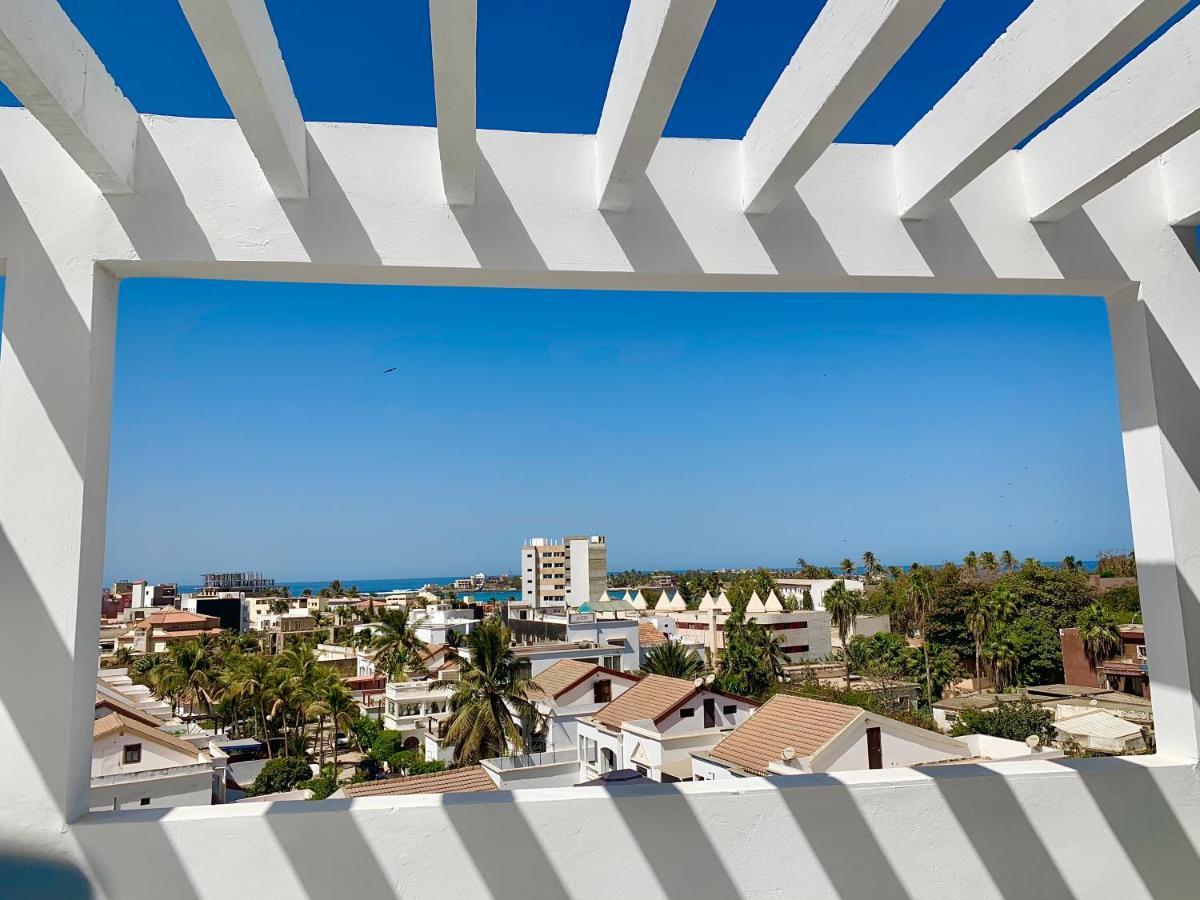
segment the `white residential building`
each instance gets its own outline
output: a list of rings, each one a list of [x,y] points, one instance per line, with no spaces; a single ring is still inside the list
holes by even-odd
[[[524,544],[521,554],[522,598],[510,604],[539,609],[547,607],[581,606],[584,602],[604,596],[607,588],[607,564],[606,541],[603,536],[569,536],[556,543],[546,538],[532,538]]]
[[[389,681],[386,686],[382,721],[385,728],[398,731],[404,736],[404,749],[415,750],[421,746],[425,733],[433,723],[445,721],[450,716],[449,700],[454,688],[453,682],[431,679],[422,679],[402,682]]]
[[[822,610],[805,610],[790,612],[766,611],[767,604],[759,601],[756,608],[752,597],[751,605],[747,607],[746,618],[752,619],[778,636],[790,663],[801,663],[826,658],[832,653],[832,638],[829,614]],[[724,646],[724,632],[730,613],[721,612],[714,605],[708,609],[668,613],[675,622],[679,640],[686,644],[703,646],[707,659],[714,659]]]
[[[224,758],[216,762],[210,753],[161,729],[167,723],[97,691],[93,735],[89,810],[94,811],[116,810],[128,808],[209,805],[223,798]]]
[[[541,733],[527,741],[527,749],[534,751],[572,751],[576,750],[577,722],[580,717],[592,715],[638,683],[638,677],[593,663],[562,659],[544,670],[535,678],[536,688],[528,695],[543,720]],[[518,721],[523,729],[526,725]]]
[[[446,604],[431,604],[421,608],[417,608],[410,614],[410,618],[415,624],[416,636],[428,644],[446,644],[447,634],[452,631],[465,637],[481,623],[474,608],[456,608]]]
[[[755,701],[714,690],[701,681],[699,685],[680,679],[650,674],[592,715],[577,719],[577,751],[579,755],[579,781],[584,782],[611,771],[631,769],[654,781],[676,781],[691,779],[691,753],[715,746],[729,731],[747,720],[758,705]]]
[[[840,578],[777,578],[775,582],[782,597],[793,599],[798,603],[802,602],[804,593],[807,589],[812,599],[815,610],[824,610],[824,595],[833,585],[840,581],[844,582],[848,591],[855,592],[864,592],[864,583],[861,579],[838,577]]]
[[[709,750],[691,754],[694,780],[713,780],[721,778],[906,767],[980,758],[990,759],[1031,758],[1036,750],[1023,742],[972,735],[957,739],[855,707],[778,693],[764,704],[752,717]],[[1037,758],[1062,757],[1059,751],[1037,751]]]

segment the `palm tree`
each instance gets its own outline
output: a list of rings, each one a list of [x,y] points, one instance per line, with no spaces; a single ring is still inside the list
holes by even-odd
[[[975,551],[971,550],[963,558],[963,567],[969,570],[973,575],[976,571],[978,562],[978,557]]]
[[[860,599],[856,593],[847,590],[844,580],[837,580],[824,594],[824,606],[830,616],[831,622],[837,629],[846,665],[846,689],[850,687],[850,656],[848,650],[848,638],[860,610]]]
[[[907,595],[907,606],[911,620],[920,631],[926,680],[926,697],[928,705],[932,705],[932,684],[929,654],[929,643],[927,635],[927,623],[932,601],[932,594],[927,581],[924,568],[910,574]]]
[[[676,641],[669,641],[652,648],[648,653],[639,674],[653,674],[689,680],[693,680],[703,674],[706,666],[696,651]]]
[[[882,568],[877,558],[873,552],[868,550],[863,553],[862,559],[865,572],[867,576],[872,578],[878,574]]]
[[[1003,550],[1000,556],[1000,563],[1005,571],[1011,571],[1016,567],[1017,561],[1015,556],[1011,550]]]
[[[135,660],[135,655],[130,647],[119,647],[112,655],[112,660],[118,666],[123,667],[127,667]]]
[[[1075,572],[1081,570],[1082,567],[1073,555],[1066,555],[1060,564],[1061,569],[1068,572]]]
[[[456,766],[472,765],[483,759],[505,755],[509,745],[521,753],[525,746],[521,731],[514,722],[514,716],[529,723],[533,729],[541,717],[527,696],[534,683],[522,677],[517,658],[510,646],[511,634],[499,619],[490,618],[466,637],[466,646],[471,657],[462,661],[459,680],[450,699],[451,712],[446,740],[454,745],[454,762]]]
[[[984,570],[990,573],[994,573],[998,567],[996,556],[992,551],[988,550],[981,553],[979,557],[979,564]]]
[[[855,565],[853,561],[848,558],[844,558],[839,565],[844,576],[849,577],[855,573]]]
[[[1098,603],[1094,603],[1079,612],[1077,619],[1079,636],[1087,656],[1094,668],[1117,651],[1120,646],[1120,634],[1117,626]]]
[[[419,652],[425,647],[425,643],[416,635],[416,628],[420,623],[412,621],[408,609],[386,610],[380,615],[379,626],[370,644],[376,651],[376,669],[385,673],[391,679],[403,679],[405,670],[419,666]]]
[[[238,659],[235,664],[227,669],[224,674],[226,686],[232,698],[246,701],[257,714],[256,731],[257,724],[261,722],[263,738],[267,745],[268,759],[273,758],[267,727],[266,706],[272,675],[272,665],[268,658],[256,655],[247,655]]]
[[[989,661],[992,667],[996,691],[1001,693],[1014,682],[1016,673],[1020,658],[1018,653],[1010,638],[1001,634],[988,643],[984,650],[984,655]]]
[[[990,593],[988,598],[992,607],[993,623],[1006,624],[1017,616],[1019,596],[1007,587],[998,586]]]
[[[994,614],[994,607],[988,596],[978,592],[974,592],[966,598],[965,604],[966,616],[966,624],[974,642],[975,658],[975,678],[977,683],[981,676],[981,663],[983,647],[987,634],[992,626]]]
[[[149,679],[156,692],[163,697],[172,697],[174,707],[181,701],[187,701],[193,715],[196,707],[202,706],[207,713],[211,711],[211,672],[214,660],[206,648],[196,641],[185,641],[173,644],[165,659],[150,671]]]
[[[352,725],[359,713],[358,707],[349,690],[338,680],[329,685],[323,696],[324,709],[331,722],[334,734],[332,756],[335,782],[337,777],[338,767],[338,748],[337,735],[340,729],[349,734]]]

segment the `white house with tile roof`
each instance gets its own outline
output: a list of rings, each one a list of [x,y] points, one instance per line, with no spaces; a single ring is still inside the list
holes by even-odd
[[[655,781],[680,781],[691,777],[691,752],[712,747],[734,728],[747,720],[758,705],[755,701],[715,690],[699,678],[696,682],[649,674],[627,691],[589,716],[579,718],[577,725],[577,750],[579,754],[579,782],[587,781],[616,769],[633,769]]]
[[[1019,741],[990,738],[985,740],[974,734],[957,739],[852,706],[778,693],[765,703],[757,712],[710,749],[691,753],[694,780],[919,766],[964,760],[1030,757],[1035,749]]]

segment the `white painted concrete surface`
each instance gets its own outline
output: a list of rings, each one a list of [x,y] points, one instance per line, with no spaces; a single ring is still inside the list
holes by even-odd
[[[476,41],[477,15],[476,0],[429,0],[429,8],[439,155],[444,196],[450,205],[469,205],[474,202],[476,155]]]
[[[182,9],[213,73],[250,146],[276,196],[283,199],[305,198],[308,194],[308,170],[305,125],[278,43],[265,0],[179,0]]]
[[[837,136],[940,8],[943,0],[860,0],[856,2],[826,3],[750,125],[742,143],[743,204],[747,214],[771,213]]]
[[[6,0],[0,6],[0,79],[28,110],[33,113],[101,190],[110,193],[128,193],[133,189],[132,175],[139,122],[136,112],[58,3],[45,0]]]
[[[625,214],[606,216],[596,208],[596,138],[480,131],[474,206],[452,210],[444,199],[437,132],[430,128],[308,123],[309,197],[280,201],[239,122],[142,117],[131,196],[105,196],[64,128],[37,109],[0,109],[0,264],[7,275],[0,370],[0,734],[0,833],[10,875],[37,860],[67,868],[107,896],[331,895],[350,885],[366,896],[606,896],[616,860],[623,889],[636,896],[769,896],[792,884],[815,896],[1190,896],[1200,881],[1200,528],[1200,283],[1194,233],[1171,228],[1191,182],[1155,160],[1053,223],[1029,222],[1019,154],[1008,151],[1068,87],[1080,88],[1179,6],[1178,0],[1039,0],[900,148],[831,145],[770,215],[744,215],[740,142],[660,139]],[[1050,761],[798,777],[793,781],[661,786],[641,793],[591,787],[480,796],[389,798],[87,815],[97,628],[95,597],[103,559],[116,298],[120,278],[155,275],[307,281],[683,290],[940,292],[1038,295],[1042,303],[1103,295],[1110,309],[1133,525],[1148,642],[1153,648],[1158,757],[1123,760]],[[14,0],[3,11],[40,16],[48,4]],[[908,213],[929,201],[925,221],[900,221],[896,197]],[[52,49],[59,34],[51,20],[36,36]],[[127,847],[143,848],[142,865],[126,865]],[[11,36],[15,19],[0,17],[0,31]]]
[[[1186,0],[1035,0],[896,147],[900,171],[899,204],[903,218],[924,219],[931,211],[977,177],[1121,59],[1182,7]]]

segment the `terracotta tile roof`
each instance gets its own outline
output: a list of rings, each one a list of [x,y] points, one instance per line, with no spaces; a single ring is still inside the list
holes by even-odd
[[[422,775],[392,778],[347,785],[341,789],[347,798],[376,796],[497,791],[496,784],[480,765]]]
[[[535,700],[552,698],[588,677],[599,667],[597,664],[568,659],[564,659],[556,662],[544,670],[533,679],[537,687],[529,690],[529,698]]]
[[[179,738],[143,724],[131,718],[114,712],[94,720],[93,741],[98,740],[115,733],[135,735],[173,749],[191,757],[194,762],[201,761],[200,750]]]
[[[639,622],[638,628],[640,644],[642,648],[652,647],[658,645],[666,643],[667,639],[652,623],[646,622]]]
[[[98,691],[95,697],[95,709],[105,708],[112,713],[118,713],[153,728],[164,723],[160,720],[156,720],[153,716],[122,700],[103,694]]]
[[[145,629],[166,624],[186,624],[191,623],[202,624],[215,617],[197,614],[180,610],[172,610],[165,612],[152,614],[139,621],[134,627],[138,629]]]
[[[644,720],[655,720],[674,709],[689,698],[697,689],[691,681],[658,675],[647,675],[639,682],[613,701],[600,709],[592,716],[595,720],[612,729],[619,729],[623,723]]]
[[[153,639],[184,639],[202,636],[203,635],[213,635],[220,634],[222,629],[218,628],[212,628],[210,629],[164,631],[155,635]]]
[[[864,712],[857,707],[781,694],[773,697],[711,750],[710,755],[720,760],[734,764],[753,774],[766,775],[770,762],[781,761],[784,748],[794,748],[797,758],[810,757]]]

